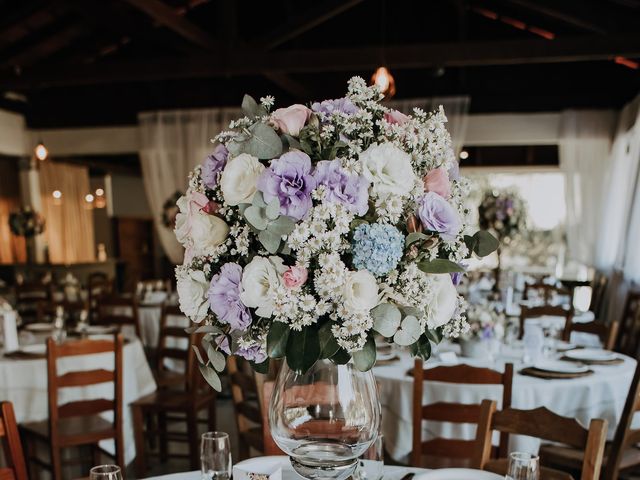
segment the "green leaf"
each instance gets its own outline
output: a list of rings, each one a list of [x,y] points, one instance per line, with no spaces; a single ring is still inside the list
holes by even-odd
[[[443,338],[443,336],[440,330],[439,329],[435,329],[433,330],[427,330],[425,333],[426,337],[433,342],[437,344],[441,342]]]
[[[388,338],[393,336],[399,328],[402,316],[400,310],[395,305],[388,303],[384,303],[377,306],[370,312],[374,322],[373,327],[375,331]]]
[[[201,373],[207,382],[215,391],[220,392],[221,390],[221,383],[220,378],[216,371],[200,363],[198,365]]]
[[[302,150],[302,148],[300,142],[295,138],[289,134],[284,134],[280,137],[283,143],[284,147],[288,150]]]
[[[294,229],[296,224],[294,220],[290,217],[286,216],[279,216],[276,220],[272,221],[268,224],[267,230],[271,232],[280,236],[287,235],[291,233]]]
[[[211,343],[207,347],[207,354],[209,361],[211,365],[216,371],[220,372],[224,370],[226,363],[226,359],[224,355],[218,350],[217,351]]]
[[[242,103],[241,107],[245,115],[251,118],[267,115],[267,111],[263,106],[259,104],[249,95],[245,94]]]
[[[371,369],[375,363],[376,359],[376,349],[374,337],[368,337],[363,349],[352,353],[354,365],[359,371],[365,372]]]
[[[350,224],[350,228],[352,231],[354,230],[361,225],[369,223],[367,221],[359,218],[355,218],[357,219],[352,220]]]
[[[431,357],[431,344],[428,338],[424,335],[422,335],[417,342],[410,346],[410,349],[413,356],[417,356],[421,358],[426,361]]]
[[[271,127],[266,124],[258,122],[248,128],[252,135],[243,145],[243,151],[260,159],[272,159],[278,156],[282,153],[282,143],[279,136]]]
[[[332,332],[333,322],[327,322],[319,328],[319,332],[320,351],[321,349],[320,358],[325,359],[333,357],[340,348]]]
[[[252,205],[262,208],[266,208],[267,204],[264,200],[263,194],[262,192],[258,190],[254,195],[252,199]]]
[[[475,244],[473,250],[478,256],[483,257],[488,255],[497,250],[499,246],[499,242],[492,234],[485,230],[480,230],[473,235],[473,239],[475,240]]]
[[[418,263],[418,268],[426,273],[440,274],[447,273],[460,272],[464,272],[464,269],[458,264],[445,259],[438,258],[431,261],[423,261]]]
[[[258,373],[263,374],[268,374],[270,364],[269,359],[267,359],[261,363],[258,364],[253,361],[249,362],[253,370]]]
[[[265,213],[266,213],[266,217],[270,220],[275,220],[279,217],[280,213],[280,203],[278,198],[274,196],[274,199],[267,205]]]
[[[251,226],[258,230],[265,230],[267,226],[268,222],[264,209],[252,205],[244,210],[244,216]]]
[[[393,337],[395,344],[402,346],[408,346],[416,342],[422,334],[420,323],[416,317],[412,316],[406,316],[402,321],[400,327]]]
[[[345,350],[343,348],[339,348],[339,349],[330,359],[334,364],[339,365],[344,365],[348,363],[351,359],[351,355]]]
[[[415,242],[429,238],[428,236],[423,233],[419,232],[410,232],[405,239],[405,247],[407,247]]]
[[[200,325],[195,329],[195,333],[219,334],[223,333],[221,329],[219,327],[211,325]]]
[[[268,252],[272,254],[276,253],[279,247],[281,240],[281,235],[276,234],[269,230],[263,230],[258,233],[258,238],[261,243]]]
[[[234,141],[230,141],[227,145],[227,148],[231,155],[235,157],[243,153],[244,145],[244,141],[240,141],[232,140]]]
[[[192,345],[192,349],[193,349],[196,356],[196,357],[200,363],[205,364],[205,362],[198,347],[196,345]]]
[[[298,373],[304,373],[308,371],[320,357],[320,344],[317,329],[310,327],[306,327],[299,331],[292,331],[290,332],[287,344],[286,359],[289,367]]]
[[[274,321],[267,335],[267,352],[268,356],[275,359],[284,357],[286,354],[287,341],[290,333],[290,329],[284,322]]]

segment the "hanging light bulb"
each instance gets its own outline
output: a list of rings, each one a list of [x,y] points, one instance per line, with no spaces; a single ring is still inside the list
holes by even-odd
[[[376,70],[371,79],[372,84],[377,85],[385,96],[388,99],[394,96],[396,92],[395,82],[394,78],[386,67],[382,66]]]
[[[36,158],[41,161],[43,161],[47,159],[48,155],[48,151],[42,141],[40,141],[34,150]]]

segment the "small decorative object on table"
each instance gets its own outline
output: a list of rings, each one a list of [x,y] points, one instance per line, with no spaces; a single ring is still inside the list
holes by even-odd
[[[44,232],[45,226],[45,221],[44,217],[29,206],[24,206],[19,210],[10,214],[9,219],[9,225],[11,232],[15,235],[24,237],[27,241],[27,262],[32,263],[35,256],[35,245],[32,239],[36,236]]]
[[[119,466],[115,465],[101,465],[93,467],[90,471],[89,480],[123,480],[121,470]]]
[[[501,241],[508,243],[525,230],[526,226],[526,205],[523,199],[514,191],[501,191],[491,190],[486,192],[479,206],[479,222],[482,229],[489,230],[496,234]]]
[[[506,318],[504,314],[498,311],[498,307],[494,303],[488,302],[468,306],[466,314],[470,329],[460,337],[460,343],[463,356],[471,358],[491,358],[497,354],[500,346],[500,341],[504,338]]]
[[[506,476],[506,480],[539,480],[540,474],[539,457],[528,453],[518,452],[513,452],[509,455],[508,470]]]
[[[231,449],[228,433],[214,431],[202,434],[201,439],[201,476],[202,480],[227,480],[231,479],[232,465]]]
[[[375,332],[426,359],[431,355],[431,341],[461,335],[468,327],[464,318],[464,303],[454,288],[464,270],[459,263],[474,254],[484,256],[496,249],[499,242],[485,230],[467,235],[465,199],[469,183],[460,177],[442,109],[431,114],[415,108],[412,117],[385,107],[378,87],[368,87],[362,78],[352,78],[345,98],[272,110],[274,99],[266,96],[258,102],[245,95],[242,106],[245,116],[230,123],[228,130],[216,135],[216,150],[192,173],[186,195],[179,199],[175,233],[186,249],[184,264],[175,269],[181,310],[196,324],[192,329],[205,334],[203,346],[208,358],[199,358],[201,372],[215,389],[221,388],[219,373],[225,367],[225,355],[239,355],[250,361],[257,371],[266,371],[269,358],[286,358],[286,365],[280,372],[270,409],[270,423],[275,442],[289,455],[296,470],[308,478],[345,478],[355,470],[357,459],[376,438],[381,413],[371,368],[376,362]]]

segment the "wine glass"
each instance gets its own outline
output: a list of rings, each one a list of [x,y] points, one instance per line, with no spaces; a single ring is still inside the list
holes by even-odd
[[[229,480],[231,476],[232,464],[229,436],[227,433],[214,431],[202,434],[201,441],[201,476],[202,480]]]
[[[507,473],[505,480],[539,480],[540,469],[539,464],[539,456],[522,452],[514,452],[510,454]]]
[[[120,467],[116,465],[100,465],[91,468],[89,478],[91,480],[122,480],[122,475]]]

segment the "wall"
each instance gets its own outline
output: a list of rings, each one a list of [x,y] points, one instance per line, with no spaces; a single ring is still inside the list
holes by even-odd
[[[109,216],[114,217],[137,218],[152,219],[153,215],[149,207],[141,177],[118,174],[111,174],[106,177],[106,193],[108,201],[108,212]]]

